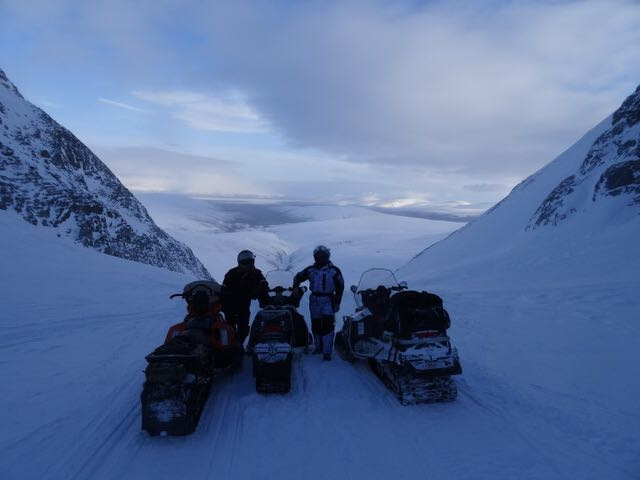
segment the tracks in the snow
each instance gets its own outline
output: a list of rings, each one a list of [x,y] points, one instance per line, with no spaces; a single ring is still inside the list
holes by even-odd
[[[257,475],[259,466],[268,461],[279,478],[295,478],[288,471],[312,471],[322,465],[327,455],[345,464],[329,468],[328,475],[348,477],[391,473],[392,466],[386,458],[401,455],[405,462],[394,467],[398,478],[435,478],[447,472],[464,472],[469,462],[478,462],[479,476],[489,476],[503,468],[515,468],[508,458],[495,452],[505,452],[516,457],[524,452],[532,463],[545,466],[528,472],[543,472],[553,478],[563,478],[567,472],[566,462],[560,462],[545,442],[547,433],[540,434],[531,424],[539,409],[517,389],[491,376],[474,365],[469,365],[465,375],[456,378],[460,394],[457,401],[446,404],[403,406],[363,362],[347,363],[338,358],[326,363],[316,355],[299,355],[294,361],[291,393],[284,395],[264,395],[256,393],[250,363],[246,360],[240,372],[216,380],[196,432],[191,436],[175,438],[148,437],[139,430],[139,393],[143,376],[135,370],[103,400],[104,413],[86,422],[76,443],[47,474],[47,478],[70,478],[78,480],[89,478],[177,478],[187,465],[192,478],[250,478]],[[586,458],[588,452],[574,447],[570,454],[577,458]],[[616,471],[624,478],[625,472],[614,465],[608,465],[608,471]],[[548,418],[536,418],[548,428]],[[307,447],[320,450],[304,455]],[[463,454],[471,457],[461,464]]]

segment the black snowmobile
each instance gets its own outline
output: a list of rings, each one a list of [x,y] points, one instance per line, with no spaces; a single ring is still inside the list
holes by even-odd
[[[220,312],[220,285],[212,281],[196,281],[185,286],[182,293],[174,294],[169,298],[180,297],[186,300],[188,313],[183,321],[170,327],[163,344],[146,357],[148,364],[144,372],[146,376],[141,396],[142,412],[142,429],[153,435],[186,435],[194,431],[209,394],[214,376],[221,371],[238,369],[242,360],[242,350],[236,339],[234,329],[226,324]]]
[[[302,287],[295,293],[291,287],[293,283],[293,275],[290,271],[280,270],[275,270],[267,273],[266,278],[269,284],[268,299],[264,300],[252,324],[247,348],[247,352],[252,354],[253,360],[253,373],[256,383],[256,390],[261,393],[285,393],[290,390],[292,365],[294,349],[303,348],[307,354],[308,346],[312,344],[312,338],[304,318],[297,310],[306,287]]]
[[[453,347],[447,333],[451,321],[440,297],[429,292],[409,291],[406,282],[399,283],[391,270],[375,268],[363,273],[358,286],[351,286],[358,306],[354,315],[344,317],[343,328],[336,334],[335,347],[343,359],[353,362],[357,359],[367,359],[373,370],[396,395],[403,405],[427,402],[442,402],[453,401],[457,396],[457,387],[451,376],[462,373],[457,349]]]

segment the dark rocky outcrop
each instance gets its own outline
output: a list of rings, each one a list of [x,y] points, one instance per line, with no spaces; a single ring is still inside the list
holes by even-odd
[[[83,245],[107,254],[180,272],[190,273],[199,278],[210,278],[209,274],[189,248],[172,238],[155,224],[143,206],[96,155],[69,131],[61,126],[43,111],[26,101],[0,69],[0,210],[13,210],[31,224],[53,228]]]
[[[532,217],[527,228],[531,229],[547,225],[556,225],[577,212],[588,210],[593,204],[614,197],[619,197],[622,206],[633,207],[640,215],[640,86],[629,96],[612,116],[610,127],[595,140],[575,174],[564,179],[555,189],[551,191]]]

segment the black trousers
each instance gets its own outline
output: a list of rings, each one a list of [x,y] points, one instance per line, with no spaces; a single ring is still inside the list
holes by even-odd
[[[331,315],[323,315],[323,316],[311,319],[312,329],[313,334],[322,336],[333,332],[335,328],[335,317]]]
[[[250,309],[245,311],[230,311],[224,312],[227,323],[234,327],[237,335],[239,343],[243,344],[245,340],[249,333],[249,329]]]

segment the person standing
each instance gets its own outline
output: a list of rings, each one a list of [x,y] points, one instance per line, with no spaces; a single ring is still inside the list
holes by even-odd
[[[268,283],[260,270],[255,267],[255,255],[250,250],[242,250],[237,257],[238,266],[231,269],[225,275],[222,288],[222,308],[227,322],[235,328],[240,344],[243,344],[249,332],[250,304],[252,299],[262,299],[267,295]]]
[[[341,270],[330,262],[330,249],[323,245],[319,245],[313,250],[314,264],[295,274],[293,286],[295,290],[303,282],[308,280],[311,293],[309,302],[312,330],[314,337],[315,349],[314,353],[323,353],[323,360],[330,360],[332,352],[335,326],[335,314],[339,310],[344,290],[344,282]]]

